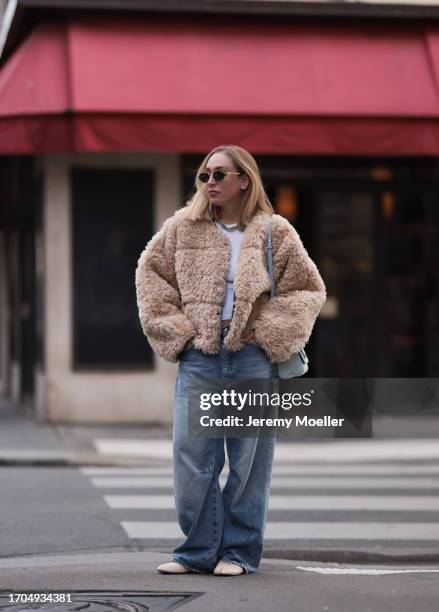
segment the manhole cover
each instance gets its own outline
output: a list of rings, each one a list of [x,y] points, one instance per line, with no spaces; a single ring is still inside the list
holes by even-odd
[[[159,612],[172,610],[197,597],[202,593],[174,592],[157,592],[91,591],[51,592],[47,591],[43,593],[24,591],[15,594],[12,590],[1,590],[0,595],[0,610],[19,612],[25,612],[31,610],[50,610],[54,612],[75,612],[79,611],[90,612],[141,612],[150,611]]]

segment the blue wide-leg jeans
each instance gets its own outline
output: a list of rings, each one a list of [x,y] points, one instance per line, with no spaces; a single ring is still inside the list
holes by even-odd
[[[221,335],[220,352],[215,355],[207,355],[192,346],[183,350],[180,357],[174,395],[173,444],[174,495],[178,524],[187,538],[173,550],[171,559],[197,573],[211,573],[220,559],[241,565],[246,573],[256,572],[261,560],[276,437],[276,433],[253,437],[229,437],[228,432],[222,437],[188,436],[188,389],[191,377],[199,377],[227,382],[236,379],[270,379],[274,382],[277,377],[277,365],[270,362],[264,350],[255,344],[249,343],[239,351],[231,352],[224,347],[224,338],[229,328],[224,326]],[[225,462],[225,444],[229,463],[229,476],[222,492],[218,480]]]

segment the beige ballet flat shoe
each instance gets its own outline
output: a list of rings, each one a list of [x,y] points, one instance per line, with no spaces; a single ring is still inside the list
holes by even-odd
[[[173,561],[162,564],[157,568],[160,573],[177,574],[191,573],[190,572],[190,570],[189,570],[180,564],[174,561]]]
[[[244,573],[244,568],[240,565],[224,561],[219,561],[214,570],[214,575],[221,575],[228,576],[239,575]]]

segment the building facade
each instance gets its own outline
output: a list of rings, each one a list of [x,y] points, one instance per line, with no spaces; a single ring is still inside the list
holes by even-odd
[[[216,145],[233,142],[250,150],[259,162],[265,187],[276,210],[293,223],[326,282],[328,297],[307,347],[313,377],[435,377],[439,369],[439,144],[439,32],[435,5],[366,5],[354,9],[335,2],[320,6],[304,3],[254,2],[221,4],[216,11],[206,2],[190,2],[184,7],[165,1],[160,12],[150,3],[90,3],[88,11],[72,9],[74,3],[53,2],[51,14],[36,2],[32,10],[23,3],[4,3],[0,81],[0,389],[43,420],[84,423],[171,422],[175,366],[154,355],[139,325],[133,275],[138,257],[155,230],[191,196],[196,169],[204,154]]]

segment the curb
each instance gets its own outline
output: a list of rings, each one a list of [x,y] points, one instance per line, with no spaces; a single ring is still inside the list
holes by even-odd
[[[104,564],[117,564],[121,566],[126,563],[150,562],[155,563],[159,561],[168,559],[170,553],[156,550],[132,551],[122,550],[96,550],[68,552],[64,553],[60,552],[40,554],[34,554],[27,556],[20,555],[16,557],[0,557],[0,568],[49,566],[53,565],[57,567],[81,564],[85,565]],[[436,564],[439,558],[439,553],[425,554],[405,554],[397,555],[384,553],[380,554],[352,551],[341,551],[313,550],[297,549],[299,550],[264,551],[262,563],[274,564],[297,563],[295,562],[349,564],[379,564],[383,565],[413,563],[425,565]],[[332,552],[339,553],[334,555]]]
[[[93,453],[73,453],[71,454],[63,454],[51,456],[25,455],[26,454],[18,455],[0,456],[0,466],[30,466],[53,467],[80,467],[91,466],[114,467],[169,467],[169,460],[151,457],[134,458],[132,457],[117,457],[101,455]]]
[[[354,550],[328,549],[287,549],[279,550],[266,548],[264,551],[264,558],[269,559],[278,560],[319,562],[326,563],[351,563],[362,564],[417,563],[422,564],[439,562],[439,551],[427,553],[419,552],[405,552],[397,553],[384,551],[379,553],[372,551],[363,550],[359,551]]]

